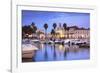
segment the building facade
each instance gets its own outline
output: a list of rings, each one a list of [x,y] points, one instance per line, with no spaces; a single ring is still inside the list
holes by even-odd
[[[76,26],[71,26],[73,27],[66,27],[69,29],[65,31],[63,27],[57,27],[55,31],[56,33],[56,38],[60,38],[73,39],[89,39],[90,37],[90,29],[80,28]]]

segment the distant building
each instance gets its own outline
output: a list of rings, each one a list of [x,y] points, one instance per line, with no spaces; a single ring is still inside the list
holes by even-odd
[[[82,28],[78,28],[72,27],[74,28],[69,28],[69,38],[78,39],[89,39],[90,37],[90,30],[88,29]]]
[[[58,38],[64,38],[65,36],[65,32],[64,28],[60,25],[55,29],[56,35],[55,34],[56,38],[60,39]],[[66,30],[66,32],[67,32],[67,31]]]
[[[80,28],[76,26],[66,27],[69,28],[65,31],[63,27],[61,25],[59,28],[58,26],[55,30],[56,34],[56,38],[62,38],[75,39],[89,39],[90,37],[90,29]]]
[[[45,40],[45,34],[43,30],[38,29],[36,32],[37,33],[37,37],[41,40]]]

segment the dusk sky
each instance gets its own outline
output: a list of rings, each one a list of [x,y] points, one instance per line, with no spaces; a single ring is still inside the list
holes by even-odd
[[[69,26],[76,26],[80,27],[89,28],[90,26],[90,14],[88,13],[81,13],[67,12],[55,12],[41,11],[36,11],[26,10],[22,10],[22,26],[26,25],[30,25],[33,21],[37,27],[38,28],[43,30],[45,28],[43,27],[45,23],[47,23],[49,27],[47,31],[50,32],[53,27],[52,26],[53,23],[57,23],[57,25],[58,27],[60,22],[63,26],[63,23],[66,23],[68,27]]]

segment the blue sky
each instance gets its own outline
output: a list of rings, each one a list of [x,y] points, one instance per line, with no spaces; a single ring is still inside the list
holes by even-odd
[[[82,13],[68,12],[52,12],[48,11],[50,12],[46,11],[36,11],[26,10],[22,10],[22,26],[26,25],[30,25],[33,21],[37,27],[38,28],[43,30],[44,28],[43,27],[45,23],[47,23],[49,27],[47,31],[50,32],[53,27],[52,26],[53,23],[57,23],[58,27],[60,22],[63,26],[63,23],[67,23],[67,26],[76,26],[80,27],[89,28],[90,26],[90,14],[88,13]]]

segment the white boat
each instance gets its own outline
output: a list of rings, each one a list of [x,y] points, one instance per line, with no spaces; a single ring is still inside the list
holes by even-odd
[[[54,44],[54,42],[50,40],[49,39],[48,43]]]
[[[66,39],[65,41],[64,39],[64,44],[67,44],[72,41],[70,39]]]
[[[41,42],[37,39],[33,39],[35,40],[31,40],[31,42],[38,43],[36,42]]]
[[[22,47],[22,58],[32,58],[35,53],[36,52],[34,51],[39,49],[33,45],[29,44],[23,44]]]

